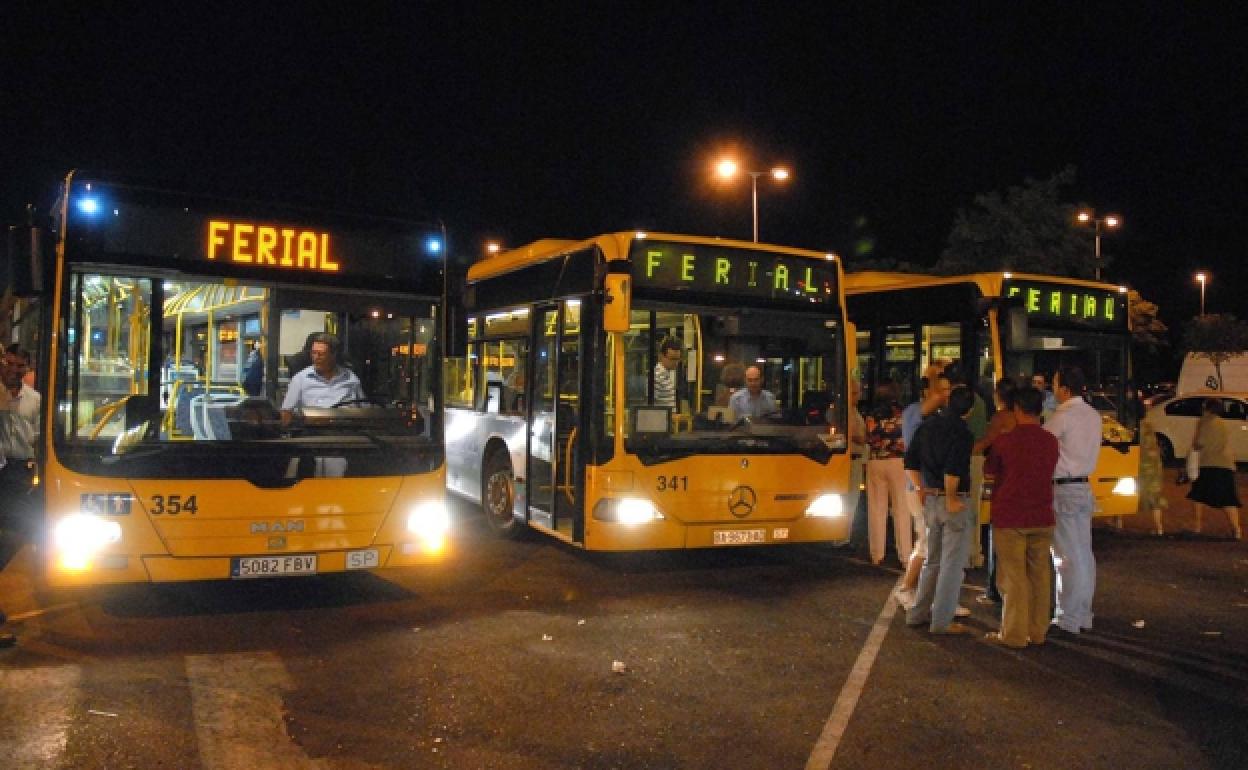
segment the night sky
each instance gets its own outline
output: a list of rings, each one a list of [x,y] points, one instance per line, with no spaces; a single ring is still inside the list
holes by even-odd
[[[785,4],[634,6],[627,14],[588,4],[412,4],[401,12],[376,3],[294,4],[301,12],[151,5],[9,3],[0,37],[0,206],[6,224],[20,220],[26,202],[47,206],[62,175],[73,166],[115,170],[254,195],[365,207],[445,220],[457,254],[477,255],[487,237],[515,246],[540,237],[575,237],[636,228],[749,238],[749,183],[726,188],[711,177],[712,162],[726,147],[739,149],[751,169],[786,163],[795,175],[785,186],[759,180],[762,240],[849,254],[861,227],[876,239],[875,256],[931,265],[943,250],[955,212],[979,194],[1077,167],[1068,200],[1125,217],[1125,228],[1103,242],[1114,263],[1105,276],[1141,289],[1173,327],[1197,311],[1196,269],[1211,269],[1208,310],[1247,316],[1244,207],[1248,200],[1248,12],[1186,10],[1183,3],[1101,5],[865,3],[866,10],[780,10]]]

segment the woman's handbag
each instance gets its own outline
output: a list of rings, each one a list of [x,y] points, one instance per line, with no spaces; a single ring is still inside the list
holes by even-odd
[[[1199,475],[1200,465],[1200,450],[1192,449],[1187,456],[1186,461],[1186,475],[1189,480],[1193,481],[1197,479]]]

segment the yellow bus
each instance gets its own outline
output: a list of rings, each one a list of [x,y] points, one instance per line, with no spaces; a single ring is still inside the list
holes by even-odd
[[[588,550],[622,551],[848,540],[849,518],[845,509],[850,475],[846,430],[848,343],[839,262],[834,255],[752,243],[669,234],[628,232],[602,235],[582,241],[544,240],[484,259],[470,268],[465,291],[466,351],[446,361],[448,489],[481,504],[489,524],[503,536],[533,528]]]
[[[439,349],[444,259],[426,248],[443,244],[437,226],[361,214],[332,213],[273,203],[187,193],[118,178],[73,171],[65,178],[52,216],[56,253],[27,274],[47,318],[38,357],[44,404],[38,456],[44,527],[38,551],[50,586],[302,575],[427,563],[445,552],[449,521],[445,502]],[[283,405],[292,377],[310,372],[305,354],[313,336],[338,346],[338,369],[321,379],[356,376],[364,395],[346,403],[333,392]]]
[[[1137,412],[1130,398],[1130,342],[1128,296],[1125,287],[1062,277],[999,272],[946,276],[864,271],[845,275],[849,314],[856,327],[857,368],[864,378],[864,395],[869,403],[883,382],[890,380],[902,405],[918,399],[920,377],[930,364],[959,362],[970,383],[990,405],[994,382],[1006,375],[1029,383],[1033,374],[1043,374],[1047,384],[1062,365],[1080,366],[1088,381],[1086,396],[1103,417],[1103,446],[1092,483],[1098,517],[1135,514],[1138,503],[1136,480],[1139,464]],[[986,521],[987,504],[981,506],[981,519]]]

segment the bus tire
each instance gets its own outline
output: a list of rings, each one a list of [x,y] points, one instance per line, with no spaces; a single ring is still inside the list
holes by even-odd
[[[515,490],[515,482],[509,458],[505,452],[495,450],[487,458],[483,465],[481,506],[487,522],[493,532],[500,537],[513,538],[520,536],[524,529],[524,523],[514,516]]]

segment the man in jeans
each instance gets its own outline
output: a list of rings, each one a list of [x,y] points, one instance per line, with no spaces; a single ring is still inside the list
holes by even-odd
[[[927,624],[931,633],[942,634],[970,633],[970,629],[954,620],[977,514],[968,503],[971,450],[975,439],[965,422],[974,404],[974,395],[967,386],[953,388],[945,413],[924,421],[915,433],[914,440],[907,448],[904,463],[908,476],[918,489],[927,533],[927,555],[920,575],[914,604],[907,612],[906,625],[915,626]]]
[[[1094,473],[1102,441],[1102,421],[1098,412],[1082,398],[1085,383],[1083,371],[1077,367],[1063,366],[1053,377],[1053,391],[1059,405],[1043,427],[1057,438],[1060,450],[1059,459],[1053,473],[1055,524],[1052,548],[1057,572],[1056,613],[1055,626],[1074,635],[1092,628],[1093,618],[1091,607],[1095,590],[1096,568],[1091,539],[1091,519],[1095,504],[1088,478]]]

